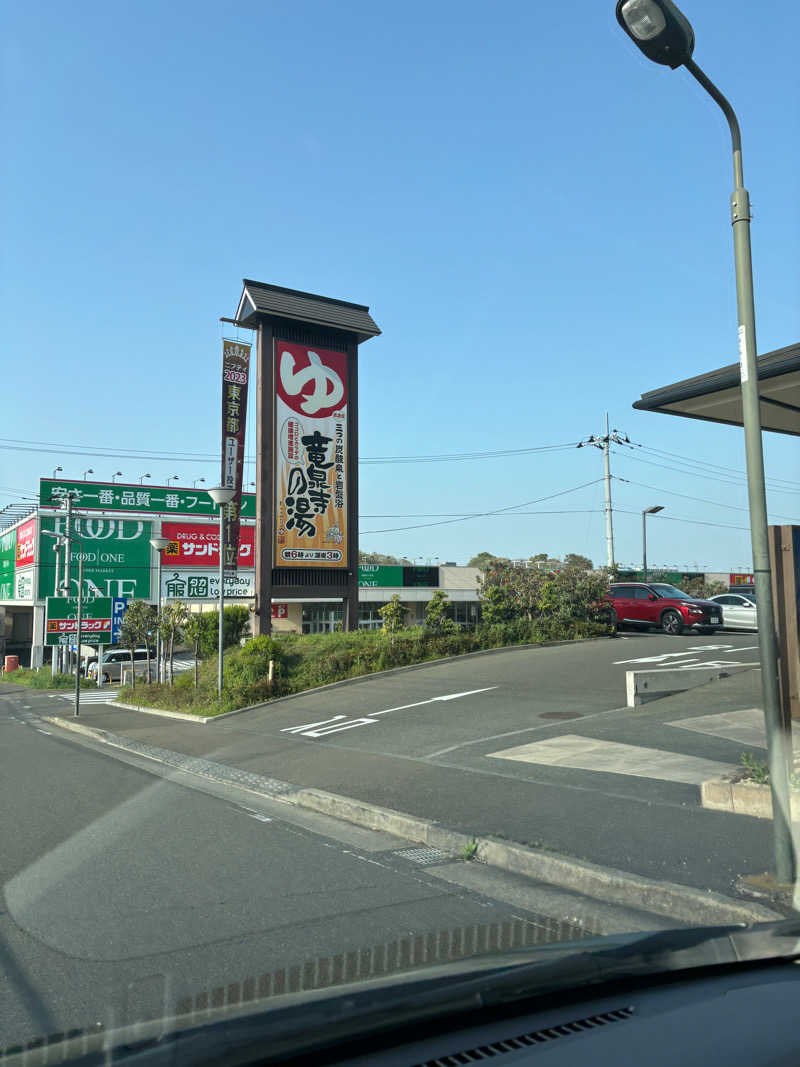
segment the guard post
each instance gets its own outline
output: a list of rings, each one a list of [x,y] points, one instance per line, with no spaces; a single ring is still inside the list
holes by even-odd
[[[366,306],[245,279],[234,322],[257,332],[256,438],[255,634],[271,633],[271,601],[343,601],[345,630],[358,629],[358,345],[381,333]]]

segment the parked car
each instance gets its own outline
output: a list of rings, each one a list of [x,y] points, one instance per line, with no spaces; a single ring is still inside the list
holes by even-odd
[[[674,586],[663,583],[615,583],[610,586],[609,596],[619,619],[619,626],[660,627],[665,634],[678,635],[688,629],[712,633],[722,624],[722,608],[712,601],[694,598]]]
[[[724,629],[741,629],[754,631],[758,629],[757,614],[757,605],[753,594],[729,593],[712,596],[709,600],[721,605],[722,615],[722,625]]]
[[[103,681],[107,683],[121,681],[123,670],[130,670],[131,662],[129,649],[115,648],[103,653],[102,659]],[[134,649],[134,670],[137,677],[146,676],[148,652],[145,647]],[[88,666],[88,678],[96,680],[98,675],[98,664],[96,659]],[[156,667],[155,662],[155,652],[152,648],[150,651],[151,675],[155,680]]]

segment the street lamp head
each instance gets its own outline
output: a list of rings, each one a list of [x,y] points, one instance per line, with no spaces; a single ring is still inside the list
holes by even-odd
[[[692,57],[694,46],[694,32],[688,20],[671,0],[617,0],[616,16],[620,25],[646,57],[654,62],[676,69]]]
[[[90,468],[85,471],[84,471],[82,476],[84,481],[85,479],[86,481],[86,476],[89,474],[94,474],[94,470]]]
[[[236,494],[235,488],[221,487],[214,487],[208,490],[209,495],[213,501],[217,506],[223,506],[229,504],[233,499]]]
[[[168,538],[158,536],[150,538],[150,545],[155,549],[160,552],[162,551],[171,543],[169,538]]]
[[[663,510],[664,510],[664,506],[659,505],[653,506],[644,509],[643,514],[655,514]]]

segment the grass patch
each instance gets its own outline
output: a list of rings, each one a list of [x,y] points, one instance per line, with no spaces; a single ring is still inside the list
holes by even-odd
[[[119,701],[208,717],[335,682],[385,670],[488,649],[555,640],[576,640],[609,634],[607,626],[597,623],[543,624],[517,621],[477,627],[473,630],[436,634],[419,627],[386,634],[380,631],[363,631],[309,635],[289,634],[251,639],[243,647],[226,650],[223,661],[223,691],[221,701],[217,696],[217,657],[211,656],[200,665],[198,688],[194,687],[193,671],[179,674],[173,686],[137,681],[135,690],[130,686],[119,689]],[[267,676],[271,659],[275,668],[271,687]]]
[[[75,676],[61,673],[53,674],[50,667],[43,667],[39,670],[20,668],[3,677],[3,681],[16,684],[27,686],[33,689],[50,690],[75,690]],[[81,676],[80,683],[80,689],[96,688],[96,684]]]

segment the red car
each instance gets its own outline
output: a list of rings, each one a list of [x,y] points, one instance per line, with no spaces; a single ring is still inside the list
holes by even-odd
[[[661,628],[663,632],[672,635],[679,635],[687,629],[701,630],[711,634],[723,623],[720,605],[708,600],[696,599],[671,585],[662,583],[625,583],[611,584],[609,592],[609,597],[617,614],[619,627],[630,625]]]

